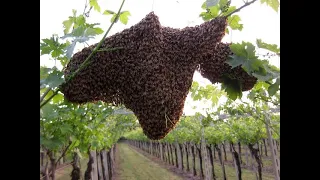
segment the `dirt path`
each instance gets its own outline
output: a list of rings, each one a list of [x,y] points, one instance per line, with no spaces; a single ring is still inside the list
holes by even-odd
[[[184,179],[167,170],[163,168],[158,164],[152,161],[132,148],[128,144],[122,143],[118,143],[116,159],[117,163],[113,180],[164,180],[162,179],[169,180],[181,180]]]

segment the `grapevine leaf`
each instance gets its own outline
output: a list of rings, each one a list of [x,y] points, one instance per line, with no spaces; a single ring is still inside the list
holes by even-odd
[[[242,20],[241,19],[239,15],[235,15],[228,17],[228,18],[227,20],[229,25],[231,29],[236,30],[242,31],[243,27],[243,24],[241,24],[238,22]]]
[[[41,111],[41,117],[47,119],[47,120],[52,119],[58,116],[58,114],[55,110],[55,105],[49,104],[49,103],[47,104],[41,108],[40,113]]]
[[[72,127],[68,124],[64,124],[64,125],[60,127],[60,130],[62,134],[65,134],[69,132],[72,132]]]
[[[80,43],[82,43],[87,41],[91,38],[92,38],[94,37],[90,37],[80,36],[82,37],[78,37],[73,40]]]
[[[66,53],[66,57],[69,59],[71,58],[76,44],[76,40],[75,42],[74,40],[72,44],[68,46]]]
[[[245,56],[247,55],[244,42],[241,43],[243,44],[238,43],[234,43],[230,45],[230,47],[233,53],[239,56],[247,57]]]
[[[241,98],[242,96],[242,90],[240,81],[236,79],[232,79],[227,75],[225,75],[222,77],[223,81],[221,88],[225,91],[230,99],[235,100],[237,99],[237,97]]]
[[[85,38],[86,37],[93,36],[97,35],[96,30],[92,28],[87,28],[84,33]]]
[[[62,66],[65,67],[67,64],[69,60],[70,59],[66,56],[61,56],[63,57],[58,57],[57,60],[59,60]],[[68,53],[68,49],[67,47],[67,51]]]
[[[228,0],[220,0],[219,2],[219,6],[222,7],[226,6],[228,4]]]
[[[105,10],[103,14],[104,15],[111,15],[116,14],[116,13],[110,10]]]
[[[250,74],[253,72],[259,71],[262,66],[263,68],[263,63],[261,60],[257,59],[257,57],[255,54],[255,48],[251,43],[247,42],[242,42],[242,44],[236,43],[231,45],[230,47],[234,55],[229,56],[229,59],[225,62],[228,64],[233,68],[238,66],[241,65],[244,70]]]
[[[207,9],[207,5],[206,1],[204,2],[203,3],[201,7],[202,9],[206,10]]]
[[[79,26],[81,26],[85,25],[86,21],[85,17],[83,15],[79,15],[79,16],[75,18],[75,22],[73,22]]]
[[[122,23],[126,25],[128,21],[128,16],[130,16],[131,15],[129,11],[124,11],[120,13],[120,17],[119,18]]]
[[[236,6],[230,6],[226,12],[223,12],[222,16],[223,15],[227,15],[236,10]],[[220,7],[221,9],[221,6]]]
[[[280,48],[277,48],[279,47],[275,44],[269,44],[264,42],[260,39],[257,39],[256,42],[257,46],[260,48],[266,49],[272,52],[276,53],[280,53]]]
[[[269,6],[274,10],[277,12],[278,12],[279,6],[280,5],[279,0],[261,0],[261,4],[264,4],[265,3]]]
[[[206,12],[202,12],[199,16],[203,18],[202,19],[205,21],[208,21],[213,18],[210,13]]]
[[[63,21],[64,33],[65,34],[67,34],[68,33],[70,29],[73,24],[73,19],[69,18],[68,20]]]
[[[76,12],[78,12],[74,9],[72,10],[73,16],[69,16],[68,20],[63,21],[64,33],[64,34],[68,34],[72,26],[75,22],[76,16]]]
[[[241,56],[232,55],[228,58],[230,59],[227,59],[226,63],[230,65],[232,69],[233,68],[234,68],[243,64],[244,61],[245,63],[245,58],[244,58]]]
[[[255,85],[253,89],[255,90],[259,90],[265,88],[269,88],[267,87],[271,86],[263,81],[258,81]]]
[[[71,32],[73,33],[71,33],[73,37],[78,37],[83,35],[85,31],[86,30],[84,26],[80,26],[76,28]]]
[[[63,101],[64,97],[62,94],[57,94],[52,98],[53,102],[54,103],[58,103]]]
[[[96,35],[102,34],[104,31],[100,28],[92,28],[95,32]]]
[[[95,141],[92,142],[92,147],[97,148],[99,146],[99,142],[95,140]]]
[[[53,69],[49,68],[46,67],[40,66],[40,79],[43,79],[47,77],[49,72]]]
[[[55,70],[54,71],[50,73],[46,79],[46,84],[50,86],[49,87],[53,88],[56,87],[57,87],[64,81],[62,77],[63,75],[63,73],[61,71]]]
[[[276,82],[273,84],[269,86],[268,90],[269,96],[271,96],[275,95],[278,90],[279,90],[280,82],[280,78],[277,78]]]
[[[56,49],[52,51],[51,56],[54,58],[58,57],[65,52],[61,49]]]
[[[90,0],[90,4],[89,2],[90,6],[93,6],[94,10],[98,11],[99,13],[101,10],[99,4],[96,2],[99,0]]]
[[[41,51],[41,55],[48,54],[50,54],[52,50],[49,46],[42,45],[44,46],[40,47]]]
[[[220,10],[218,6],[214,6],[209,8],[209,12],[212,18],[214,18],[218,16]]]
[[[276,78],[280,76],[280,71],[275,67],[268,64],[266,60],[264,61],[260,61],[264,64],[262,65],[266,73],[265,74],[265,75],[260,73],[259,71],[257,72],[252,73],[252,75],[256,77],[257,78],[259,79],[257,80],[265,81],[269,81]]]

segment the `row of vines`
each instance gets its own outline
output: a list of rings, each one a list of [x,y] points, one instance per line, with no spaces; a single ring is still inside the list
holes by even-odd
[[[279,167],[276,163],[280,164],[277,151],[280,143],[280,119],[277,113],[280,106],[280,76],[279,69],[269,64],[267,60],[260,60],[256,55],[255,46],[250,42],[235,43],[231,48],[234,53],[233,58],[227,62],[231,67],[241,66],[250,74],[257,78],[258,82],[248,95],[249,101],[243,102],[241,88],[236,85],[237,81],[227,82],[222,86],[223,91],[215,86],[210,85],[203,87],[194,82],[190,91],[194,101],[205,100],[212,102],[212,106],[206,109],[204,114],[198,113],[194,116],[183,116],[176,128],[162,140],[150,142],[139,127],[137,119],[133,114],[122,112],[123,106],[115,106],[111,103],[100,102],[81,104],[74,104],[67,101],[60,89],[62,84],[71,80],[65,79],[63,71],[72,57],[77,46],[86,45],[88,41],[102,35],[101,43],[106,37],[115,23],[127,24],[131,12],[121,9],[125,1],[119,2],[119,9],[113,11],[99,6],[98,0],[85,1],[83,13],[79,13],[75,10],[62,22],[63,28],[63,37],[55,34],[40,41],[40,53],[56,63],[53,67],[40,66],[40,179],[55,180],[58,170],[72,164],[71,180],[88,179],[111,179],[114,171],[116,144],[121,137],[125,136],[131,144],[160,157],[165,161],[207,179],[216,179],[214,162],[217,158],[223,168],[228,159],[227,152],[231,153],[238,180],[242,178],[242,165],[249,165],[248,160],[244,161],[241,152],[246,151],[251,152],[245,159],[252,158],[253,167],[258,179],[262,179],[262,165],[261,161],[263,154],[272,156],[276,177],[280,175]],[[200,15],[204,21],[208,21],[219,16],[228,14],[235,10],[235,6],[230,5],[230,1],[221,0],[219,1],[206,1],[202,7],[203,11]],[[94,12],[109,16],[105,16],[111,19],[109,28],[99,27],[99,23],[89,23],[90,14]],[[266,43],[261,40],[256,40],[257,47],[263,49],[280,56],[280,49],[275,45]],[[232,15],[227,30],[240,30],[244,27],[240,23],[241,18],[237,15]],[[279,4],[277,0],[260,0],[278,12]],[[212,109],[223,95],[229,98],[227,102],[216,110]],[[85,171],[81,171],[81,160],[87,161]],[[200,171],[195,170],[195,160],[199,160]],[[245,2],[245,7],[256,1]],[[99,47],[85,60],[89,62],[91,56]],[[69,77],[75,77],[77,71]],[[191,157],[193,165],[188,163]],[[223,179],[227,178],[223,172]],[[277,142],[274,146],[273,139]],[[266,153],[261,153],[263,148]]]
[[[186,116],[182,118],[176,128],[170,134],[160,141],[150,141],[143,133],[141,129],[137,129],[124,134],[130,144],[160,158],[162,160],[181,169],[191,173],[195,176],[199,176],[204,179],[228,179],[225,166],[227,165],[232,167],[235,174],[233,178],[240,180],[244,179],[243,169],[253,171],[257,180],[268,179],[274,179],[280,177],[280,120],[279,109],[280,105],[279,98],[279,92],[271,98],[266,96],[266,90],[267,84],[258,83],[248,96],[251,103],[232,101],[228,100],[225,104],[217,108],[218,111],[204,115],[198,113],[194,116]],[[219,175],[215,173],[219,167]]]

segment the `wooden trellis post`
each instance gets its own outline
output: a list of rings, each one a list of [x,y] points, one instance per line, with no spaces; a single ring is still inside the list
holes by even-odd
[[[267,113],[265,113],[265,118],[266,124],[265,122],[268,137],[269,145],[269,146],[271,150],[273,165],[275,176],[275,180],[280,180],[280,161],[277,155],[278,153],[276,146],[275,141],[272,137],[272,134],[269,127],[270,119],[270,115]]]

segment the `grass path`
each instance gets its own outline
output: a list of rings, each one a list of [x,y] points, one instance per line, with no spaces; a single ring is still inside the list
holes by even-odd
[[[123,143],[119,143],[117,152],[119,156],[118,157],[118,163],[116,171],[116,175],[115,179],[118,180],[165,180],[182,180],[182,178],[165,169],[161,167],[156,163],[152,161],[135,150],[131,148],[127,144]]]

